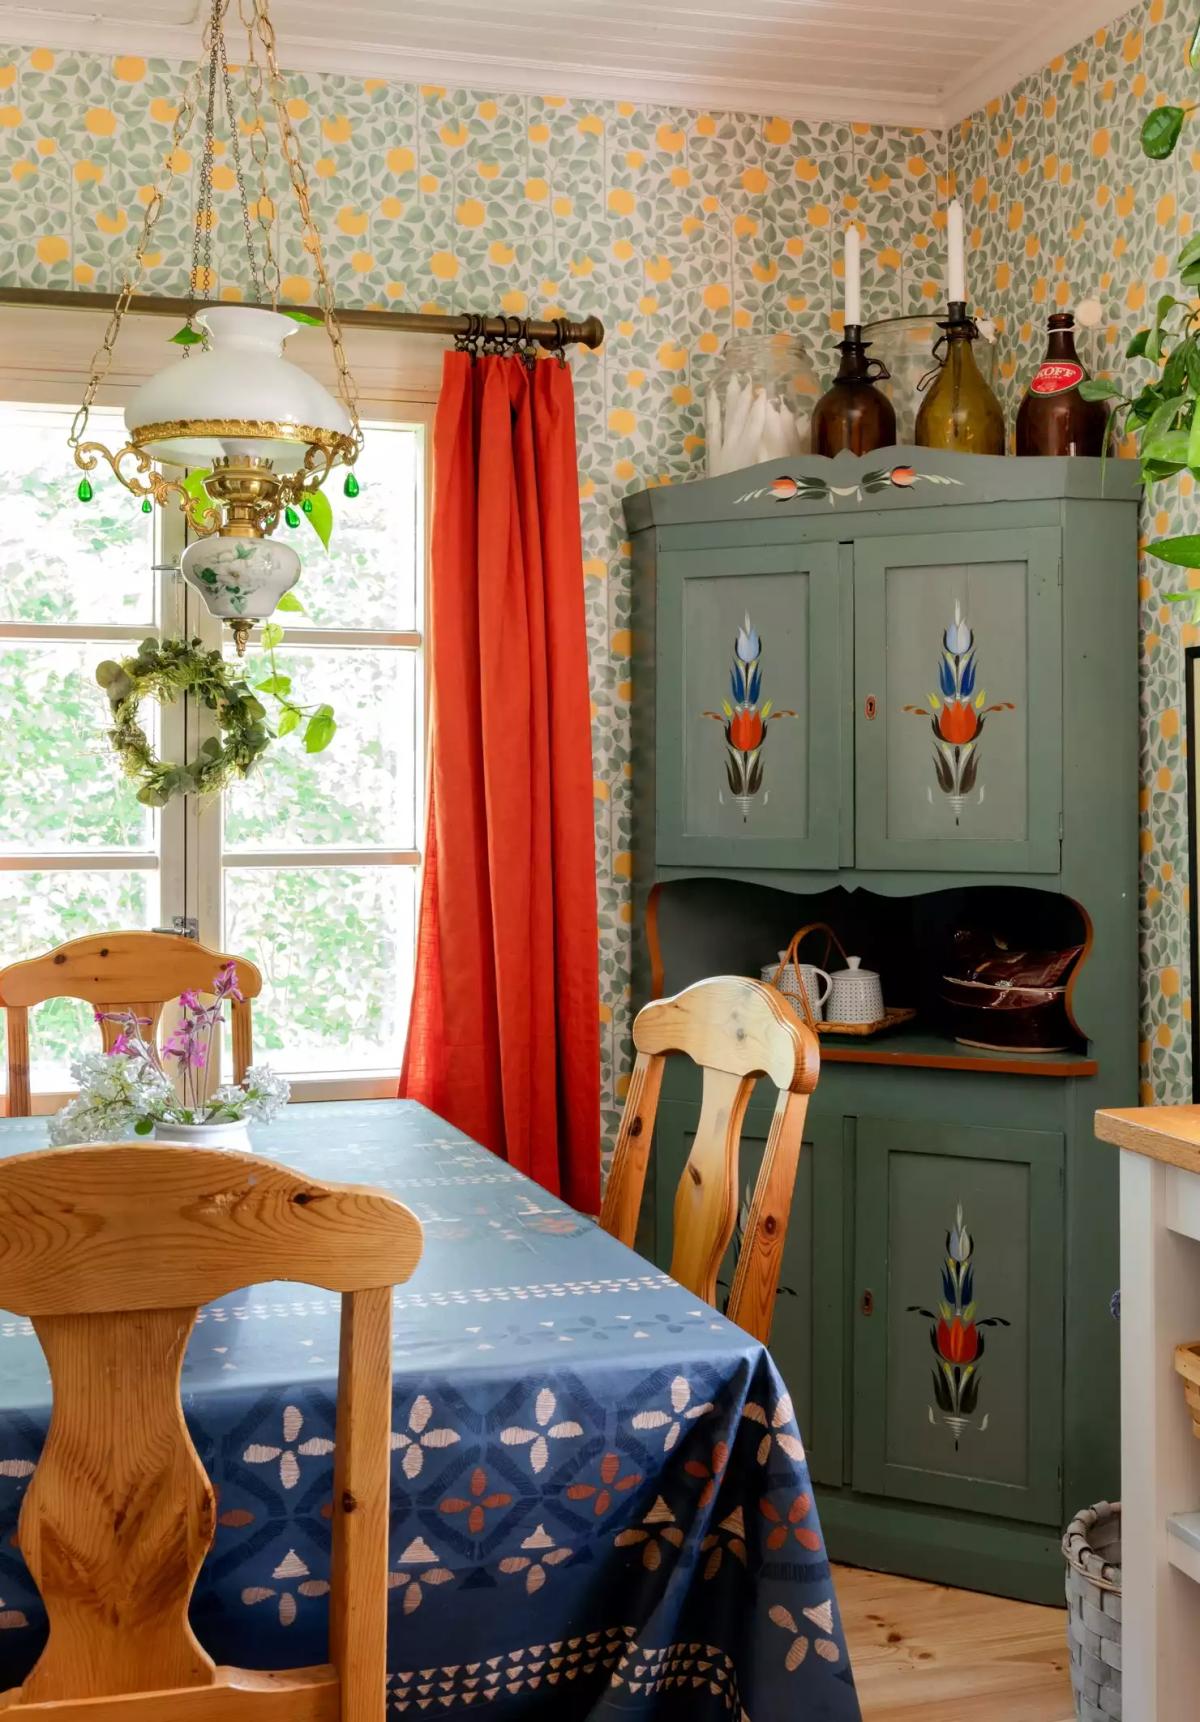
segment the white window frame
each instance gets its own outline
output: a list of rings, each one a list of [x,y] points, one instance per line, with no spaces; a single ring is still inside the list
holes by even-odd
[[[51,855],[0,855],[0,870],[120,869],[157,871],[160,879],[160,926],[170,926],[176,915],[195,922],[201,943],[221,947],[223,872],[230,867],[392,865],[421,869],[421,849],[364,848],[223,850],[221,799],[177,798],[156,816],[157,849],[139,852],[93,850]],[[343,330],[347,354],[359,386],[361,419],[418,427],[423,458],[423,510],[417,527],[425,549],[416,628],[404,631],[287,626],[287,643],[293,646],[387,648],[425,653],[432,490],[432,427],[436,401],[437,342],[425,337],[351,328]],[[0,400],[75,408],[82,393],[90,357],[107,321],[107,314],[54,307],[0,307]],[[156,508],[157,625],[162,632],[198,637],[210,648],[224,644],[222,626],[183,582],[176,563],[186,540],[182,514]],[[99,406],[122,407],[139,384],[166,361],[164,318],[150,315],[126,318],[110,377],[96,395]],[[386,1098],[396,1094],[402,1049],[397,1047],[395,1067],[351,1075],[324,1074],[290,1081],[294,1100]],[[146,637],[146,624],[33,624],[0,622],[0,640],[86,640],[123,646]],[[211,715],[186,699],[162,712],[162,752],[192,757],[214,725]],[[323,347],[310,338],[301,361],[330,386],[334,376]],[[416,746],[418,844],[423,836],[425,731]],[[33,1097],[34,1112],[55,1111],[67,1096],[42,1092]]]

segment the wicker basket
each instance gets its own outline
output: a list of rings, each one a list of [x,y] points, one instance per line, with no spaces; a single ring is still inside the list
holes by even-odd
[[[819,1022],[808,998],[800,973],[800,948],[806,938],[815,933],[825,935],[825,952],[818,967],[827,968],[830,956],[835,945],[845,963],[847,959],[845,949],[835,931],[825,923],[810,923],[798,930],[777,963],[764,965],[760,972],[763,982],[775,986],[788,1000],[797,1014],[817,1033],[823,1025]]]
[[[1185,1398],[1192,1421],[1193,1434],[1200,1439],[1200,1343],[1177,1345],[1174,1356],[1174,1367],[1182,1379]]]
[[[1082,1510],[1068,1526],[1061,1545],[1067,1564],[1065,1587],[1068,1610],[1068,1640],[1075,1713],[1080,1722],[1113,1722],[1121,1717],[1121,1504],[1103,1502]]]

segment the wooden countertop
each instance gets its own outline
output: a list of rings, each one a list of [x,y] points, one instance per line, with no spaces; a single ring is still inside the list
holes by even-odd
[[[1200,1104],[1165,1107],[1148,1107],[1098,1111],[1095,1116],[1095,1135],[1101,1140],[1114,1143],[1121,1148],[1200,1174]]]

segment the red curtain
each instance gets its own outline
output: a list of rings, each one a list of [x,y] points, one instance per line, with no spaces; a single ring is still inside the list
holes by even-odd
[[[400,1093],[420,1101],[584,1212],[599,1209],[599,1062],[598,945],[589,692],[572,379],[568,368],[544,359],[529,369],[516,357],[446,355],[435,428],[430,641],[430,755],[427,834],[413,1001]]]

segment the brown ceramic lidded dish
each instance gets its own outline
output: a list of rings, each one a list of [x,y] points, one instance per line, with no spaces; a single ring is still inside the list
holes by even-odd
[[[942,976],[941,996],[949,1014],[951,1031],[958,1043],[987,1050],[1021,1050],[1033,1052],[1059,1052],[1075,1046],[1077,1038],[1066,1009],[1067,977],[1084,948],[1080,945],[1052,951],[1012,951],[995,938],[962,929],[955,936],[950,971]]]

